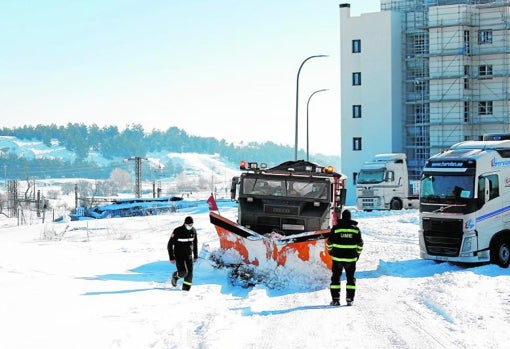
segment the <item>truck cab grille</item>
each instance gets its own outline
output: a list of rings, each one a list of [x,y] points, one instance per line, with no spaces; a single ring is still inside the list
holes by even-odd
[[[455,257],[459,255],[463,233],[463,221],[460,219],[440,219],[422,218],[423,236],[428,255]]]

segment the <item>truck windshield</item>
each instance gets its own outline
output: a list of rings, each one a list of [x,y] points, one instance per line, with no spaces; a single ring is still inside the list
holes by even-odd
[[[430,174],[424,173],[422,177],[420,188],[420,199],[429,199],[433,200],[450,198],[459,198],[470,199],[474,198],[474,177],[466,175],[436,174]]]
[[[290,180],[280,179],[244,178],[242,185],[242,194],[257,196],[268,196],[291,197],[301,197],[319,199],[328,199],[328,187],[326,182],[304,181]]]
[[[379,168],[381,169],[367,170],[362,169],[359,173],[356,181],[358,184],[379,183],[383,182],[384,178],[385,170],[384,168]]]

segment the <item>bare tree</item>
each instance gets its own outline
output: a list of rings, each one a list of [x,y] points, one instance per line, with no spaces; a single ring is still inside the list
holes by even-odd
[[[111,182],[112,182],[121,190],[123,190],[131,188],[131,177],[128,171],[119,168],[115,168],[111,173],[109,178]]]

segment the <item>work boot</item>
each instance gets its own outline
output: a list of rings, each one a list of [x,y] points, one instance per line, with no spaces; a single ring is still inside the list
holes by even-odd
[[[178,273],[174,272],[171,279],[171,283],[173,287],[176,287],[177,286],[177,282],[178,278],[177,279],[177,274]]]
[[[330,303],[331,306],[340,306],[340,304],[339,300],[332,300]]]
[[[348,306],[352,306],[353,304],[353,299],[348,298],[346,301],[347,305]]]

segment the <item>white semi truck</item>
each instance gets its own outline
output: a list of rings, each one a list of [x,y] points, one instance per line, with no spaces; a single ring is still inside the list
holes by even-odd
[[[373,160],[363,164],[356,178],[356,203],[359,210],[371,211],[372,210],[399,210],[403,208],[418,208],[419,204],[419,181],[409,181],[406,155],[402,153],[391,153],[387,154],[378,154],[374,156]]]
[[[507,268],[510,260],[510,140],[458,142],[448,150],[431,157],[426,163],[422,173],[420,200],[420,219],[419,242],[421,258],[442,261],[469,263],[491,262]]]

